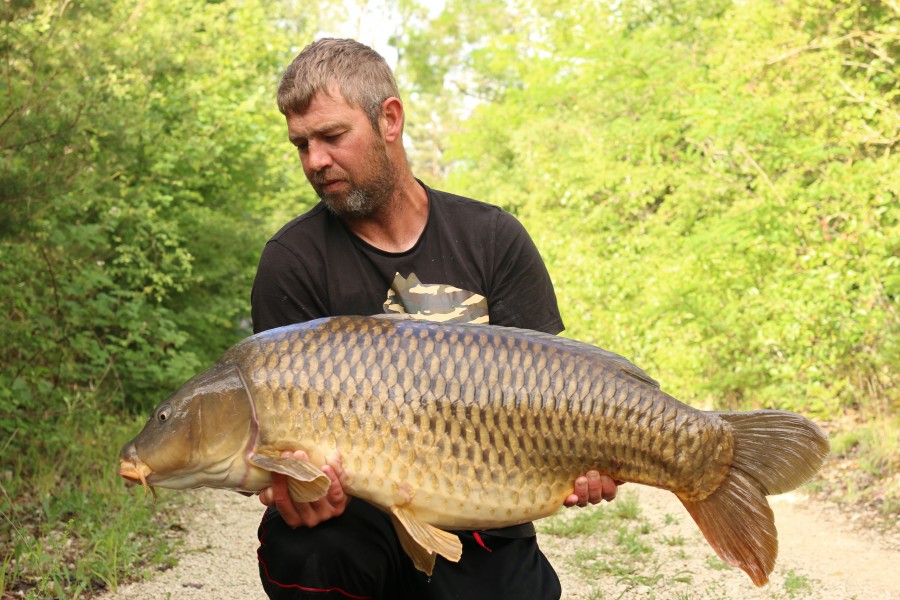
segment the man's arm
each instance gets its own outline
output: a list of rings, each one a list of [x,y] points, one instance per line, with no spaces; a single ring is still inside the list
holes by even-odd
[[[565,328],[560,315],[554,288],[545,264],[535,244],[521,223],[510,214],[500,211],[494,227],[493,240],[493,265],[489,266],[491,274],[490,287],[488,299],[491,324],[536,330],[558,335]]]
[[[273,240],[266,245],[261,256],[251,292],[251,317],[255,333],[287,325],[327,316],[323,300],[309,285],[311,278],[304,265],[288,248],[277,241]]]

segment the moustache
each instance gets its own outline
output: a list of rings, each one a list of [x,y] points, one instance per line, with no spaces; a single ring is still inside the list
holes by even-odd
[[[312,174],[312,175],[309,179],[312,184],[320,186],[338,181],[349,181],[345,173],[331,170],[324,170]]]

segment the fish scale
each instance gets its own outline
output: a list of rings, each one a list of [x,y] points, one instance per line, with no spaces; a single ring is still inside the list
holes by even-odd
[[[453,452],[436,460],[417,460],[415,467],[397,467],[381,475],[382,487],[372,485],[372,476],[350,475],[347,491],[386,509],[394,501],[398,483],[417,487],[428,478],[444,481],[443,489],[454,489],[444,475],[448,460],[458,461],[458,470],[480,481],[492,470],[482,451],[474,451],[481,437],[471,409],[482,406],[488,423],[513,420],[507,434],[490,440],[495,452],[518,463],[519,481],[484,479],[463,518],[468,526],[493,527],[507,524],[508,514],[500,522],[489,506],[479,507],[477,501],[499,496],[508,486],[540,488],[544,505],[536,507],[531,504],[507,507],[519,522],[530,521],[559,506],[571,490],[572,480],[592,466],[621,479],[669,483],[670,488],[688,487],[662,473],[663,461],[653,452],[663,446],[653,443],[653,431],[642,427],[642,397],[654,392],[652,387],[642,382],[626,385],[617,393],[613,384],[608,399],[596,398],[594,382],[605,383],[615,376],[606,366],[578,378],[566,377],[560,365],[569,364],[576,369],[572,348],[554,346],[552,338],[466,333],[466,327],[436,329],[409,322],[384,350],[392,360],[386,364],[362,354],[355,357],[345,349],[376,346],[375,339],[401,328],[392,321],[366,321],[355,327],[347,327],[348,320],[333,321],[334,337],[316,336],[308,343],[303,336],[284,331],[276,343],[258,343],[245,360],[259,366],[248,379],[252,398],[272,420],[260,423],[262,445],[290,438],[317,458],[330,455],[334,439],[352,438],[339,449],[344,460],[355,460],[355,453],[366,453],[374,437],[390,435],[400,447],[427,448],[435,430],[448,432]],[[297,373],[318,369],[309,381],[312,409],[319,417],[298,439],[295,427],[280,416],[288,408],[279,404],[273,390],[284,386],[281,380],[285,367]],[[364,435],[349,435],[347,414],[337,409],[337,397],[356,394],[362,381],[383,380],[385,385],[372,391],[372,402],[383,407],[373,413],[384,418]],[[477,404],[473,379],[468,386],[446,386],[458,370],[463,373],[463,356],[451,350],[460,343],[470,348],[465,364],[492,362]],[[463,524],[456,512],[463,498],[453,494],[444,507],[428,506],[430,524],[455,529]],[[714,490],[724,476],[724,468],[706,469],[705,483],[699,487],[693,480],[693,499],[700,499]],[[445,413],[437,413],[425,426],[413,416],[437,397],[444,399]],[[694,480],[694,463],[715,460],[694,448],[685,454],[687,477]],[[531,439],[537,451],[522,456],[520,439]],[[541,379],[558,393],[543,393],[537,383]],[[289,367],[271,355],[294,358]],[[543,369],[533,365],[534,356],[541,356]],[[645,402],[659,411],[660,403]],[[572,406],[574,414],[559,411]],[[336,376],[338,364],[345,377]],[[587,436],[593,436],[594,444],[587,444]],[[608,438],[602,432],[619,432]],[[532,357],[528,365],[522,356]],[[441,414],[441,426],[434,419]]]
[[[828,451],[827,437],[809,420],[785,411],[718,412],[697,410],[665,394],[654,380],[623,357],[588,344],[532,331],[480,325],[447,324],[383,317],[334,317],[268,331],[244,340],[160,405],[140,435],[122,449],[120,473],[127,478],[173,488],[207,486],[255,492],[270,485],[272,472],[285,474],[294,501],[308,501],[324,496],[330,482],[318,465],[341,462],[343,490],[390,513],[402,546],[417,567],[430,574],[436,555],[460,561],[459,538],[444,530],[496,528],[522,523],[553,514],[571,492],[575,478],[593,468],[615,479],[660,487],[675,492],[722,560],[745,570],[758,585],[766,582],[777,555],[777,533],[765,496],[799,486],[817,471]],[[307,453],[309,461],[281,454],[298,449]]]

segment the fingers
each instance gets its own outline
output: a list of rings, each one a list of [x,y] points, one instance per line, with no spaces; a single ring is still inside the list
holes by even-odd
[[[588,472],[586,476],[588,492],[587,497],[587,501],[592,504],[597,504],[602,500],[611,501],[617,496],[617,486],[613,479],[605,475],[601,475],[598,471],[593,470]]]
[[[568,507],[575,506],[587,506],[587,504],[596,504],[603,500],[610,501],[616,497],[617,491],[617,486],[615,480],[605,475],[601,475],[597,470],[591,470],[586,475],[578,477],[575,481],[573,488],[573,494],[571,494],[564,500],[564,505]]]
[[[339,460],[335,463],[325,465],[322,469],[331,482],[325,496],[312,502],[304,503],[295,503],[290,497],[287,484],[288,477],[278,473],[271,473],[271,486],[261,491],[259,495],[260,502],[267,506],[274,506],[278,511],[285,522],[291,527],[313,527],[326,520],[343,514],[350,497],[344,493],[340,478],[343,473]],[[283,452],[281,456],[292,456],[299,459],[308,460],[306,453],[299,451],[292,452]]]
[[[331,480],[326,496],[322,499],[315,502],[320,502],[331,510],[328,518],[341,515],[349,502],[349,498],[344,491],[339,474],[330,466],[326,465],[322,470]]]
[[[575,481],[573,488],[574,492],[566,498],[564,505],[569,507],[574,506],[586,506],[588,498],[588,480],[586,476],[579,476]]]
[[[598,486],[601,499],[608,502],[614,500],[617,494],[617,483],[611,478],[593,471],[592,473],[596,473],[599,481]],[[600,498],[595,501],[592,500],[592,503],[596,503],[600,501]],[[590,479],[590,472],[588,476]]]
[[[308,503],[292,504],[289,515],[282,512],[282,517],[288,525],[294,528],[301,527],[313,527],[324,521],[336,516],[335,512],[329,502],[324,498]]]

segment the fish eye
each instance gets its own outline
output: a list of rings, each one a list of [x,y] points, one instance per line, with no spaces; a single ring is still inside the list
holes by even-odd
[[[161,408],[157,416],[158,420],[163,423],[167,421],[171,415],[172,410],[170,406],[166,406]]]

